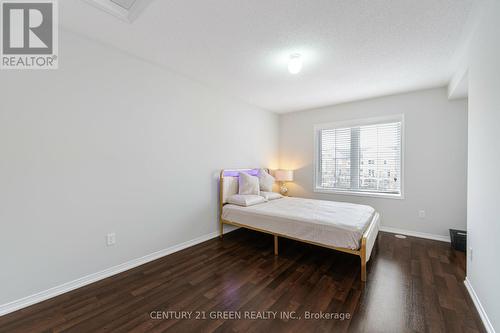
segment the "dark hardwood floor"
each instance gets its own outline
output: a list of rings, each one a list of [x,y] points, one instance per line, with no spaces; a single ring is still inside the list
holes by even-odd
[[[399,239],[388,233],[380,233],[374,252],[368,266],[368,281],[365,286],[360,282],[358,257],[288,240],[280,239],[280,256],[273,256],[273,237],[241,229],[225,236],[223,241],[214,239],[104,280],[13,313],[0,318],[0,332],[264,332],[484,332],[478,315],[463,285],[465,262],[463,253],[453,251],[447,243],[415,238]],[[293,313],[302,319],[244,319],[245,315],[269,315],[276,312],[278,317]],[[321,319],[305,319],[307,313],[335,313],[345,318]],[[191,319],[166,319],[170,311],[192,311]],[[209,318],[213,316],[236,316],[240,314],[243,319]],[[204,315],[207,319],[194,319]]]

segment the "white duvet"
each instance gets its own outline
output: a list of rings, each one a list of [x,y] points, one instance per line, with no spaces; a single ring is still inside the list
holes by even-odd
[[[370,206],[340,202],[286,197],[281,199],[271,201],[248,207],[244,207],[228,204],[223,207],[222,218],[225,220],[303,240],[310,241],[330,246],[346,248],[357,250],[360,246],[360,241],[364,232],[374,217],[376,211]]]

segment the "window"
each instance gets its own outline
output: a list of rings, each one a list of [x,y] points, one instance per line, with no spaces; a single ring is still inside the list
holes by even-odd
[[[315,191],[322,192],[334,192],[348,194],[356,194],[395,197],[402,198],[402,143],[403,117],[400,115],[396,117],[362,120],[351,122],[315,126],[315,148],[316,152],[315,165]]]

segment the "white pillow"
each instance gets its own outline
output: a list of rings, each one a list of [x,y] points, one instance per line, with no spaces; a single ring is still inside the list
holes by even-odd
[[[275,182],[275,178],[269,174],[269,173],[262,169],[261,168],[258,175],[260,186],[260,190],[270,192],[272,192],[273,186]]]
[[[256,177],[243,172],[239,173],[239,189],[238,194],[243,195],[257,195],[257,197],[260,193],[259,184],[259,179]]]
[[[284,197],[280,194],[280,193],[264,191],[262,191],[260,192],[260,196],[261,196],[267,200],[271,200],[280,199]]]
[[[236,194],[231,196],[227,199],[228,203],[237,205],[242,206],[250,206],[265,202],[267,201],[265,198],[259,195],[244,195]]]

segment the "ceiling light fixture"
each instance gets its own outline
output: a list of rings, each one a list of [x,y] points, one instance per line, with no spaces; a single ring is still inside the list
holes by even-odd
[[[288,71],[292,74],[296,74],[300,72],[302,68],[303,62],[302,63],[302,58],[300,54],[296,53],[291,55],[288,64]]]

